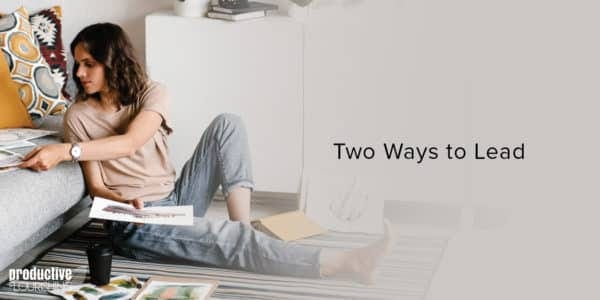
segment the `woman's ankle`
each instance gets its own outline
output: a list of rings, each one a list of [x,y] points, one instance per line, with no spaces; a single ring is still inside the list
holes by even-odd
[[[345,254],[341,251],[335,251],[326,249],[322,249],[320,253],[320,273],[321,277],[328,277],[339,273],[343,265],[343,256]]]
[[[349,275],[357,281],[364,284],[370,284],[374,283],[374,272],[376,268],[381,261],[390,251],[395,242],[393,236],[391,229],[391,224],[386,219],[385,226],[385,232],[382,238],[363,247],[345,251],[330,251],[323,249],[320,255],[320,270],[322,278],[343,273]]]
[[[250,215],[251,197],[251,193],[250,189],[239,186],[230,190],[226,198],[226,203],[229,216],[230,220],[235,221],[239,221],[245,224],[250,224]]]

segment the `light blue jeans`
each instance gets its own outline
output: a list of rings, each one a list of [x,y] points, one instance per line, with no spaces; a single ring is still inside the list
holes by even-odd
[[[199,143],[192,156],[184,166],[171,194],[165,199],[146,203],[146,206],[194,205],[194,226],[180,226],[145,224],[141,226],[124,222],[111,222],[107,224],[116,252],[124,256],[144,261],[186,263],[239,269],[262,273],[306,277],[320,277],[319,255],[320,249],[286,243],[268,236],[243,223],[226,220],[220,221],[210,221],[203,218],[219,185],[226,195],[232,189],[240,186],[252,189],[253,185],[249,149],[246,132],[240,117],[229,114],[223,114],[214,119],[202,135]]]

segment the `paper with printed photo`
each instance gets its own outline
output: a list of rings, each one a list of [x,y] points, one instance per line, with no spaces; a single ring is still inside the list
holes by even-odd
[[[109,283],[103,286],[98,286],[88,283],[77,285],[68,285],[63,288],[56,289],[49,291],[49,293],[61,297],[66,300],[76,300],[80,299],[95,300],[129,300],[138,290],[131,276],[122,275],[120,276],[112,277]]]
[[[176,225],[183,225],[188,226],[193,225],[193,206],[164,206],[150,207],[141,209],[137,209],[131,205],[95,196],[89,217],[93,218],[127,222],[155,224]]]
[[[219,283],[218,281],[210,279],[172,277],[158,276],[153,276],[148,279],[144,285],[131,299],[138,300],[163,299],[196,300],[202,300],[209,299],[217,287]]]

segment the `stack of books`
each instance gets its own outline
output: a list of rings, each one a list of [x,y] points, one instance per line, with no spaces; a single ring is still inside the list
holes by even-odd
[[[212,5],[210,10],[207,15],[210,18],[226,20],[233,21],[237,21],[258,18],[265,17],[269,12],[274,11],[278,9],[277,5],[265,3],[249,1],[249,2],[236,6],[231,6],[225,7],[217,5]]]

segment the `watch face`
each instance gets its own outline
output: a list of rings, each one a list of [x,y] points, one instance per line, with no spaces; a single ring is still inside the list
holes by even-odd
[[[76,159],[79,158],[80,154],[81,154],[81,150],[79,146],[73,146],[72,150],[71,148],[71,153],[72,157]]]

